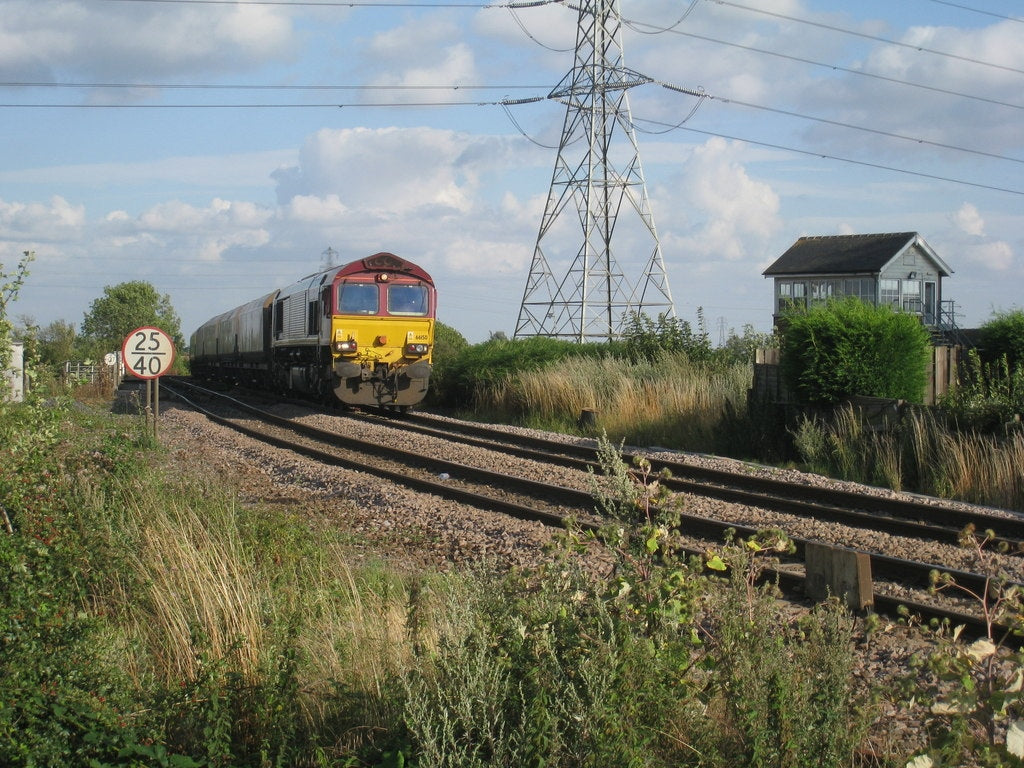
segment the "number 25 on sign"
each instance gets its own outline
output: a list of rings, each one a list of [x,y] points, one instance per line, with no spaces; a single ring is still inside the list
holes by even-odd
[[[134,330],[125,338],[122,348],[122,356],[126,369],[139,379],[155,379],[166,373],[172,366],[175,356],[175,351],[172,339],[159,328],[144,326]]]

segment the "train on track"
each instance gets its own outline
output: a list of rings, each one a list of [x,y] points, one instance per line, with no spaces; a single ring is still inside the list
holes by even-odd
[[[214,380],[337,401],[350,406],[370,406],[403,411],[421,402],[427,393],[432,364],[437,293],[432,278],[422,268],[391,253],[382,252],[340,267],[331,267],[219,315],[202,324],[191,337],[191,371],[196,378]]]

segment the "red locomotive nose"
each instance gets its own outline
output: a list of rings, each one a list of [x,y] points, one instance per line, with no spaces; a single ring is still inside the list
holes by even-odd
[[[384,335],[380,335],[376,337],[376,342],[378,346],[383,346],[387,345],[387,337]]]

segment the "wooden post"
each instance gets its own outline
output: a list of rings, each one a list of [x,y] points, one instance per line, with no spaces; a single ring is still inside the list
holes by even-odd
[[[873,604],[873,589],[869,554],[816,542],[807,542],[805,549],[806,575],[805,590],[808,597],[817,601],[825,600],[830,596],[838,596],[851,610],[863,610]]]
[[[593,409],[582,409],[578,421],[579,428],[585,431],[595,430],[597,426],[597,411]]]

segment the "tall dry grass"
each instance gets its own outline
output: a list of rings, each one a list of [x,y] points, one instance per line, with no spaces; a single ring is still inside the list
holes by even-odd
[[[130,604],[130,614],[141,642],[162,662],[154,671],[164,683],[199,676],[202,654],[218,659],[234,656],[243,675],[251,679],[261,668],[262,655],[269,642],[268,627],[274,607],[265,588],[260,583],[251,551],[246,550],[237,526],[233,522],[233,510],[227,502],[209,506],[200,515],[197,509],[172,498],[162,507],[145,498],[136,499],[129,510],[128,521],[134,525],[138,546],[129,560],[138,584],[144,585],[145,592]]]
[[[301,732],[331,731],[338,746],[356,750],[376,725],[393,724],[399,700],[394,691],[421,653],[436,646],[438,633],[451,631],[442,605],[460,602],[445,596],[458,582],[448,578],[443,589],[426,576],[409,576],[380,564],[354,561],[350,546],[307,529],[308,521],[282,520],[280,512],[239,507],[228,490],[193,481],[171,488],[144,481],[123,484],[113,499],[111,491],[87,486],[78,489],[86,517],[92,520],[98,548],[111,553],[110,573],[95,599],[98,609],[115,619],[118,635],[110,643],[123,650],[128,671],[141,689],[175,690],[203,680],[215,667],[245,689],[260,690],[277,684],[283,656],[291,651],[299,661],[294,669],[295,709],[302,713]]]
[[[1024,434],[1018,431],[1005,437],[980,433],[976,431],[961,432],[948,429],[934,418],[915,417],[911,425],[915,434],[914,445],[919,446],[915,462],[926,492],[976,503],[1024,511]]]
[[[480,395],[480,410],[519,417],[528,416],[533,424],[573,425],[584,409],[597,411],[598,427],[614,440],[667,444],[694,450],[713,450],[715,429],[727,404],[738,410],[743,409],[752,374],[748,363],[725,366],[696,363],[681,355],[664,355],[655,362],[629,363],[613,358],[574,358],[542,370],[519,373]]]
[[[852,408],[840,410],[829,423],[805,418],[794,432],[794,440],[803,460],[816,470],[846,479],[981,504],[1024,511],[1024,433],[1017,431],[1003,436],[951,429],[931,411],[922,409],[908,412],[899,424],[888,430],[869,430]]]

